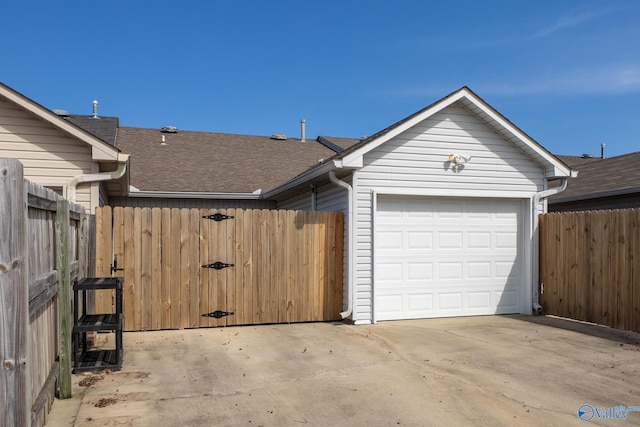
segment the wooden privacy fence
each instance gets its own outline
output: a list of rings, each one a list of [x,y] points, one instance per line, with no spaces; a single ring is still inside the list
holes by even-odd
[[[343,214],[336,212],[313,212],[278,210],[248,210],[234,209],[218,210],[103,207],[96,210],[96,273],[100,276],[118,275],[124,277],[124,330],[131,331],[274,323],[337,320],[342,309],[343,264]],[[103,291],[96,296],[96,313],[113,312],[113,293]],[[201,316],[216,311],[234,313],[220,318]],[[218,221],[202,218],[217,213],[231,218]],[[233,265],[219,269],[202,267],[217,263]]]
[[[541,215],[539,223],[540,235],[540,280],[543,285],[541,300],[545,313],[609,326],[620,329],[640,331],[640,209],[553,213]]]
[[[82,206],[67,202],[54,192],[23,179],[22,163],[12,159],[0,159],[0,363],[0,426],[44,426],[57,387],[61,398],[71,397],[71,306],[70,281],[88,271],[89,250],[90,244],[88,227],[89,219]]]

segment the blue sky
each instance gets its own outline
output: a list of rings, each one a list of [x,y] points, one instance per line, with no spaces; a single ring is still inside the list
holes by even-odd
[[[26,0],[3,5],[3,24],[0,28],[0,81],[48,108],[66,110],[75,114],[91,114],[91,100],[98,99],[100,115],[119,117],[121,125],[156,128],[171,124],[181,129],[263,135],[281,133],[298,137],[300,118],[307,120],[307,138],[319,135],[358,137],[374,133],[466,85],[547,149],[557,154],[599,153],[600,143],[605,143],[608,157],[640,150],[636,124],[640,123],[640,1],[476,1],[434,2],[422,0],[224,1],[208,0],[156,1],[128,0],[51,2]]]

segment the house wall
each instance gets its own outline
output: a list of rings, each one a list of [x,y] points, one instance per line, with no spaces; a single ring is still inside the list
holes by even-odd
[[[30,114],[0,96],[0,157],[19,159],[24,166],[24,178],[48,188],[63,188],[69,180],[75,176],[91,172],[93,163],[91,150],[89,146]],[[76,202],[91,210],[91,187],[87,185],[78,187]]]
[[[332,183],[317,187],[316,193],[316,210],[321,211],[341,211],[346,214],[347,208],[347,204],[346,193],[343,189]],[[311,187],[308,190],[303,192],[283,201],[277,202],[277,209],[308,210],[312,210],[312,196]],[[349,177],[345,182],[351,182]]]
[[[545,185],[544,170],[511,143],[506,140],[458,102],[364,155],[364,166],[356,172],[353,185],[356,196],[356,261],[357,289],[354,319],[355,323],[368,323],[372,322],[373,280],[372,268],[373,250],[373,193],[433,196],[513,198],[530,200],[534,193],[543,189]],[[452,153],[473,157],[460,171],[452,171],[447,156]],[[530,221],[530,215],[526,215],[525,221]],[[530,233],[529,226],[524,231]],[[525,271],[530,270],[527,264]]]
[[[302,210],[311,210],[311,189],[309,188],[303,192],[296,195],[290,198],[277,203],[277,209]]]
[[[320,211],[342,211],[346,216],[348,207],[347,206],[347,194],[345,190],[332,183],[318,189],[316,208]],[[350,178],[344,178],[343,180],[348,183],[352,182]]]

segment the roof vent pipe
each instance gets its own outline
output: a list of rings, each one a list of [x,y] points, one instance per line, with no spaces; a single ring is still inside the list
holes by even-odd
[[[605,143],[601,143],[600,147],[601,151],[601,156],[600,154],[601,159],[605,159],[605,155],[604,153],[605,147]]]
[[[300,123],[301,125],[301,142],[305,142],[306,140],[306,121],[305,119],[301,119]]]
[[[98,115],[98,102],[97,100],[93,100],[92,102],[93,108],[93,113],[92,118],[96,119],[99,118]]]

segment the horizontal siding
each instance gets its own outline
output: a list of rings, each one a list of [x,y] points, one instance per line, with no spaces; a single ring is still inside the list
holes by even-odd
[[[304,210],[308,211],[311,210],[311,189],[307,189],[302,193],[298,194],[290,198],[277,203],[277,209],[298,210]]]
[[[209,199],[198,199],[144,198],[110,197],[109,202],[109,206],[136,207],[180,208],[215,209],[227,209],[231,208],[252,209],[272,209],[276,207],[274,202],[259,200],[231,200]]]
[[[92,156],[91,147],[32,115],[4,99],[0,99],[0,157],[19,159],[24,166],[25,178],[44,186],[64,186],[72,177],[82,174],[92,172]],[[78,194],[79,198],[83,190],[81,189]]]
[[[319,188],[318,187],[316,207],[320,211],[340,211],[347,214],[347,194],[346,190],[334,184],[330,184]]]
[[[76,203],[77,203],[83,206],[87,209],[87,212],[92,212],[91,207],[91,184],[86,184],[78,187],[76,191]]]
[[[461,104],[456,103],[388,141],[364,157],[364,167],[356,173],[356,216],[358,221],[356,242],[357,284],[356,323],[368,323],[372,321],[372,250],[373,246],[372,229],[372,191],[402,194],[437,194],[448,193],[470,196],[491,192],[495,196],[528,198],[534,193],[543,189],[545,184],[544,169],[511,142],[498,133]],[[459,172],[452,170],[447,156],[453,153],[472,158]]]

